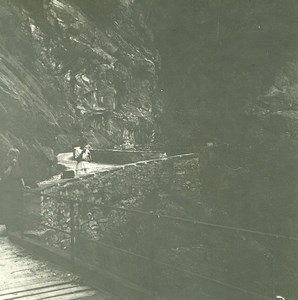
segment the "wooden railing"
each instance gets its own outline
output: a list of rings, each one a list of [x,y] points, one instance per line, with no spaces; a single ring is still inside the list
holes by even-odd
[[[76,229],[75,210],[75,204],[82,204],[91,208],[96,208],[113,211],[118,211],[127,214],[139,215],[150,224],[152,237],[154,236],[153,224],[165,220],[177,224],[179,223],[192,226],[199,226],[221,231],[228,231],[280,240],[289,240],[297,242],[298,238],[280,234],[253,230],[242,228],[211,223],[198,220],[184,218],[161,214],[155,213],[151,211],[146,211],[122,207],[118,207],[110,205],[98,203],[84,202],[75,200],[65,197],[54,195],[46,194],[32,190],[25,190],[24,192],[28,194],[32,194],[43,197],[43,202],[52,199],[65,203],[69,205],[70,221],[66,224],[67,230],[52,226],[50,224],[42,223],[40,225],[58,232],[68,235],[70,240],[70,258],[74,265],[76,262],[76,250],[75,252],[76,242],[80,236]],[[157,246],[153,237],[150,252],[150,255],[146,256],[100,241],[90,240],[91,243],[94,243],[100,247],[111,249],[119,252],[126,256],[131,256],[139,259],[144,262],[151,264],[151,271],[152,273],[150,277],[152,281],[150,285],[153,292],[156,288],[156,266],[161,266],[168,269],[171,269],[177,272],[182,273],[197,279],[206,281],[212,284],[252,297],[251,299],[274,299],[275,295],[262,295],[257,292],[245,289],[199,273],[187,270],[187,266],[181,265],[173,265],[160,261],[156,259],[156,248]]]

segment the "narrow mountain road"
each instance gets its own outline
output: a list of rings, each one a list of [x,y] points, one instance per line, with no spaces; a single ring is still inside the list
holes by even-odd
[[[67,170],[71,170],[75,171],[76,166],[77,162],[73,159],[73,153],[71,152],[64,152],[66,153],[61,153],[57,155],[57,163]],[[118,165],[104,164],[90,162],[90,173],[100,172],[103,171],[115,168]],[[53,183],[62,178],[60,174],[52,177],[48,179],[38,183],[39,187],[43,187]]]
[[[58,164],[63,165],[67,169],[71,170],[75,170],[76,164],[77,163],[73,158],[73,153],[71,152],[67,152],[65,153],[61,153],[57,155]],[[115,165],[106,164],[102,164],[90,162],[90,172],[97,172],[101,170],[106,170],[115,167]]]
[[[0,237],[0,300],[11,300],[15,299],[38,300],[46,299],[61,300],[81,299],[96,300],[111,300],[115,298],[102,291],[97,291],[83,284],[80,284],[80,279],[76,275],[69,273],[61,268],[48,262],[43,261],[29,254],[22,248],[11,243],[7,237]]]

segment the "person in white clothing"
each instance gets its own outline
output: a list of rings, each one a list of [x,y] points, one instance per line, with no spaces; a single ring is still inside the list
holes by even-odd
[[[90,172],[90,168],[91,154],[90,150],[91,148],[86,139],[81,139],[80,142],[80,147],[76,148],[75,151],[75,158],[77,162],[76,167],[76,174],[79,175],[86,174]]]

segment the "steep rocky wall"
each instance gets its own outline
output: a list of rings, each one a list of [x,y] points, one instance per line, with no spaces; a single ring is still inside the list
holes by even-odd
[[[8,148],[12,146],[20,147],[25,169],[34,170],[37,176],[45,175],[47,167],[55,162],[54,152],[72,148],[80,134],[85,134],[93,145],[97,147],[117,146],[146,148],[154,143],[154,135],[158,129],[155,123],[155,117],[162,111],[162,105],[157,87],[158,73],[160,65],[160,58],[152,42],[152,35],[144,20],[142,8],[134,1],[116,0],[107,5],[106,1],[96,1],[85,6],[86,1],[50,0],[5,0],[0,2],[0,126],[0,154],[2,162]]]

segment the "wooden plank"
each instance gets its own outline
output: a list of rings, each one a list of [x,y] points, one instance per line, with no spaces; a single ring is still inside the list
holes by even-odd
[[[17,260],[5,260],[1,261],[2,268],[6,268],[7,269],[11,272],[15,270],[17,270],[21,268],[29,268],[31,269],[37,267],[42,267],[43,265],[37,262],[33,261],[27,261],[21,257]]]
[[[73,282],[68,282],[50,281],[45,281],[41,283],[34,283],[28,284],[28,283],[25,285],[7,289],[3,290],[0,291],[0,296],[2,296],[13,293],[17,293],[23,291],[27,291],[36,289],[40,288],[44,288],[52,286],[56,286],[68,284],[70,284]]]
[[[50,291],[45,294],[46,293],[31,295],[29,295],[22,299],[30,300],[39,300],[48,299],[56,297],[56,298],[61,299],[61,296],[72,295],[74,295],[78,293],[88,292],[92,291],[90,288],[86,287],[72,287],[74,288],[63,289],[54,291]],[[16,298],[12,298],[9,300],[21,299],[23,298],[20,297],[14,297]]]
[[[33,271],[29,270],[21,269],[23,270],[18,270],[13,273],[9,273],[7,272],[6,277],[7,279],[16,280],[14,279],[18,278],[32,274],[32,272]]]
[[[113,290],[113,294],[121,298],[128,298],[141,299],[148,300],[153,298],[151,291],[145,289],[108,271],[102,269],[98,267],[91,264],[86,263],[79,259],[75,259],[75,263],[81,274],[87,273],[89,277],[91,275],[99,279],[93,284],[99,287],[103,287],[108,290]],[[72,268],[72,263],[70,260],[69,255],[67,255],[60,250],[51,248],[35,241],[25,238],[21,239],[17,236],[13,234],[10,234],[10,238],[15,242],[35,252],[41,253],[50,260],[56,264],[59,264],[66,268]]]
[[[40,276],[37,278],[36,279],[36,275],[32,273],[30,276],[23,277],[12,280],[7,281],[9,282],[3,282],[2,280],[1,284],[0,291],[7,289],[7,288],[20,286],[26,284],[25,282],[28,281],[28,283],[31,281],[34,283],[38,283],[41,281],[50,280],[54,280],[54,278],[48,278],[48,276]],[[35,282],[35,278],[37,281]]]
[[[36,250],[37,255],[36,257],[24,252],[24,250],[8,240],[4,242],[0,240],[0,300],[42,300],[47,299],[60,300],[84,299],[97,300],[112,300],[111,296],[104,292],[95,290],[87,286],[81,286],[76,282],[79,277],[54,264],[52,264],[40,259],[39,252],[35,244],[30,241],[32,245],[32,250]],[[71,261],[65,265],[72,267]],[[55,262],[61,263],[60,257]],[[12,239],[18,240],[16,235]],[[54,252],[55,258],[58,256]],[[67,255],[64,256],[68,259]]]
[[[27,299],[29,296],[30,298],[34,295],[41,295],[42,293],[42,297],[44,297],[52,292],[58,292],[68,290],[72,288],[78,288],[71,284],[64,284],[66,285],[52,286],[46,287],[38,289],[29,290],[25,290],[18,292],[12,293],[2,296],[0,296],[0,300],[8,300],[24,298]]]
[[[45,276],[36,278],[36,275],[32,274],[32,276],[28,277],[21,278],[18,280],[16,281],[15,279],[13,282],[7,283],[0,287],[0,296],[2,291],[3,292],[4,292],[9,289],[16,288],[22,288],[25,286],[29,286],[35,284],[39,284],[37,283],[44,284],[48,282],[48,281],[53,279],[54,278],[49,278]]]
[[[89,297],[95,296],[95,292],[93,291],[86,291],[82,292],[79,292],[74,294],[66,295],[61,295],[48,298],[45,299],[62,300],[71,300],[75,299],[79,300],[80,299],[84,299],[88,300]],[[105,300],[108,298],[100,296],[97,294],[96,294],[96,298],[93,299],[100,300]]]

